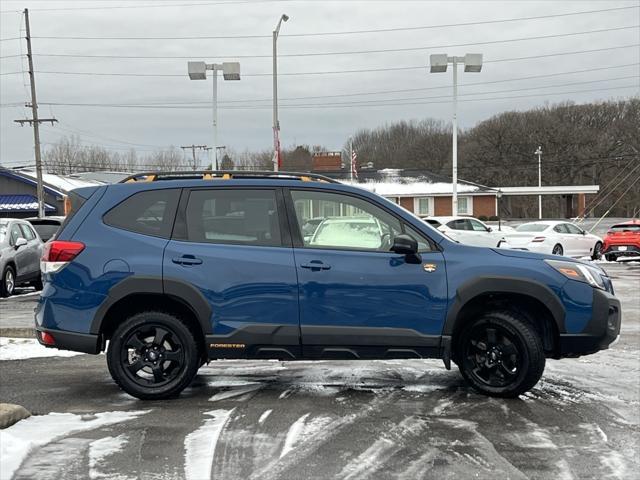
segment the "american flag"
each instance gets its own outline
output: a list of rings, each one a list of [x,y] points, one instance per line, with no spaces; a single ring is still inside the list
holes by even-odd
[[[351,174],[352,178],[358,178],[357,169],[357,155],[356,151],[352,149],[351,154]]]

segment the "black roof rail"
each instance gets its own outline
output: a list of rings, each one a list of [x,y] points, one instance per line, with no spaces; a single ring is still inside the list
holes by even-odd
[[[288,179],[304,181],[314,181],[330,183],[342,183],[334,179],[319,174],[303,172],[269,171],[245,171],[223,170],[201,170],[199,171],[155,171],[135,173],[121,180],[119,183],[146,182],[165,180],[193,179],[214,180],[241,179]]]

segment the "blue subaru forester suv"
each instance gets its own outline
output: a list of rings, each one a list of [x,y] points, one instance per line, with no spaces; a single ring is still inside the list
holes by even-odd
[[[45,283],[35,316],[38,341],[47,346],[96,354],[106,349],[108,369],[119,387],[142,400],[173,397],[190,384],[200,366],[211,359],[356,359],[441,358],[448,370],[453,360],[468,383],[478,391],[493,396],[514,397],[532,388],[542,375],[546,358],[579,356],[607,348],[619,335],[621,311],[609,277],[600,268],[562,257],[541,255],[522,251],[465,246],[450,240],[399,206],[375,194],[316,175],[266,172],[176,172],[135,175],[120,184],[77,189],[69,197],[72,211],[54,241],[47,243],[41,265]]]

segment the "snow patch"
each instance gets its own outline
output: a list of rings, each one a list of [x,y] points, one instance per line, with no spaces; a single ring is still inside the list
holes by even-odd
[[[264,422],[272,412],[274,410],[270,409],[263,412],[258,421],[259,424],[263,424]]]
[[[217,393],[210,398],[209,401],[214,402],[228,399],[244,395],[253,392],[262,388],[262,384],[257,384],[253,383],[245,386],[234,388]]]
[[[219,410],[208,411],[204,414],[214,418],[205,420],[204,424],[195,431],[186,436],[184,441],[185,453],[185,476],[187,480],[198,480],[211,478],[211,474],[216,446],[220,435],[233,410]]]
[[[627,473],[626,463],[624,457],[619,453],[615,451],[611,451],[606,455],[601,457],[601,461],[611,472],[611,476],[614,478],[623,479],[628,478]]]
[[[5,360],[19,360],[31,358],[50,357],[69,357],[81,355],[83,353],[44,347],[36,339],[22,338],[0,337],[0,361]]]
[[[93,480],[101,478],[113,478],[112,474],[105,474],[98,469],[103,465],[104,460],[108,457],[123,450],[128,440],[127,435],[122,434],[114,438],[110,436],[92,442],[89,446],[89,477]]]
[[[280,459],[293,450],[296,446],[317,435],[332,421],[331,417],[325,416],[319,416],[314,418],[307,422],[307,418],[311,415],[307,413],[294,422],[289,429],[286,436],[284,445],[280,455]]]
[[[149,412],[149,409],[144,411],[118,412],[104,412],[93,415],[79,415],[68,413],[52,413],[42,416],[32,416],[6,429],[0,431],[0,479],[10,479],[32,449],[48,444],[57,439],[70,434],[94,429],[105,426],[131,420]]]

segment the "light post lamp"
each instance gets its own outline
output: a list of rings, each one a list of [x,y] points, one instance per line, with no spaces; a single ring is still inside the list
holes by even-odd
[[[497,204],[497,213],[499,225],[499,231],[501,231],[501,204],[502,192],[499,188],[496,192]]]
[[[273,42],[272,46],[273,50],[273,125],[274,147],[274,157],[273,161],[274,165],[274,171],[278,171],[281,165],[280,145],[279,132],[280,128],[278,116],[277,78],[277,41],[282,21],[286,22],[290,19],[285,13],[280,18],[273,33]]]
[[[538,184],[540,190],[541,188],[541,160],[542,150],[541,146],[538,146],[538,147],[534,153],[538,156]],[[539,211],[539,219],[542,219],[542,195],[540,194],[538,195]]]
[[[458,131],[457,122],[457,66],[460,62],[465,65],[464,72],[480,72],[482,67],[483,59],[482,54],[468,54],[462,57],[454,56],[449,56],[446,54],[434,54],[430,55],[430,73],[445,73],[450,62],[453,66],[453,109],[452,128],[453,132],[452,147],[452,169],[453,183],[452,206],[452,215],[458,215],[457,182],[457,135]]]
[[[224,80],[240,80],[240,62],[224,62],[221,64],[209,64],[199,61],[194,62],[190,61],[188,64],[188,75],[191,80],[206,80],[206,71],[209,70],[213,72],[213,132],[214,136],[213,141],[213,150],[215,169],[218,170],[218,138],[217,105],[217,85],[218,71],[222,71]]]

